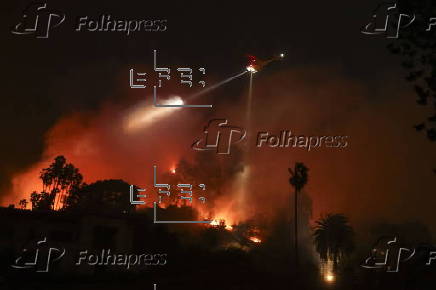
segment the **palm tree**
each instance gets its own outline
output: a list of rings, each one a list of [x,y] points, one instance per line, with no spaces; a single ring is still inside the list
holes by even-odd
[[[298,267],[298,194],[308,182],[308,168],[304,164],[300,162],[295,162],[294,169],[288,168],[290,175],[289,182],[294,189],[294,234],[295,258],[295,262],[296,270]]]
[[[342,257],[351,253],[353,249],[354,245],[353,241],[354,233],[352,228],[349,224],[347,217],[342,214],[327,214],[326,216],[321,218],[317,221],[314,230],[314,243],[322,261],[332,261],[335,269],[336,268]]]

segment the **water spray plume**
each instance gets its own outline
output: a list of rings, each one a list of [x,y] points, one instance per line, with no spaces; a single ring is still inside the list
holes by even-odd
[[[153,106],[147,105],[138,108],[131,112],[126,121],[125,126],[126,131],[132,132],[138,129],[142,129],[150,125],[157,120],[170,115],[173,112],[181,108],[179,107],[161,107],[157,108]],[[207,93],[229,82],[242,76],[247,73],[247,71],[243,71],[224,80],[218,83],[208,87],[197,93],[190,96],[186,98],[186,101],[191,102],[198,97]],[[174,96],[162,102],[162,105],[183,105],[186,103],[178,96]]]
[[[150,126],[154,122],[169,115],[174,112],[181,108],[179,107],[170,107],[158,108],[149,104],[147,105],[141,105],[135,109],[129,114],[125,123],[125,129],[130,132]],[[185,103],[179,96],[174,96],[164,101],[163,100],[163,104],[182,105]]]
[[[191,101],[198,97],[207,93],[229,82],[235,79],[240,77],[246,73],[248,72],[246,71],[242,71],[244,72],[239,73],[224,80],[218,83],[208,87],[199,92],[196,93],[187,98],[187,100]]]
[[[243,157],[244,169],[237,177],[235,183],[238,187],[238,198],[237,196],[238,208],[243,212],[245,212],[245,206],[247,202],[246,198],[248,191],[248,182],[250,179],[250,149],[249,145],[251,142],[251,137],[250,133],[251,129],[251,114],[252,100],[253,78],[253,73],[250,73],[249,80],[249,85],[247,105],[246,112],[246,119],[247,143]]]

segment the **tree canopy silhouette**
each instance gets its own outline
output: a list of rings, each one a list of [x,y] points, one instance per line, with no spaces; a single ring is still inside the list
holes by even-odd
[[[126,181],[115,179],[108,180],[102,180],[89,184],[85,184],[73,190],[66,199],[65,210],[74,210],[90,212],[100,212],[123,213],[127,213],[132,212],[136,207],[130,203],[129,193],[130,195],[130,186]]]
[[[66,197],[74,190],[78,188],[82,184],[83,178],[78,169],[72,164],[66,162],[66,157],[60,155],[55,158],[53,163],[51,163],[49,167],[42,170],[40,174],[40,178],[43,184],[43,190],[39,193],[35,191],[31,195],[32,209],[42,209],[44,210],[59,209],[63,207]]]
[[[408,27],[400,30],[399,37],[391,42],[388,46],[390,52],[402,57],[402,66],[409,72],[405,79],[414,85],[418,104],[424,106],[430,105],[433,109],[433,114],[413,127],[418,131],[425,132],[430,141],[436,141],[436,55],[434,52],[436,48],[436,28],[432,27],[428,32],[430,18],[435,17],[436,11],[433,1],[425,0],[421,1],[403,0],[398,0],[398,7],[407,14],[416,15],[415,21]]]
[[[319,219],[316,223],[314,231],[314,241],[316,249],[320,256],[321,260],[326,261],[330,259],[336,266],[342,257],[351,253],[354,247],[353,236],[354,238],[354,232],[348,221],[347,217],[342,214],[327,214],[326,216]]]

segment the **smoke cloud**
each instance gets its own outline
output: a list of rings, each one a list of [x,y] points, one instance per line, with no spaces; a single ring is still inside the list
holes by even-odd
[[[180,167],[180,174],[190,172],[196,182],[206,184],[207,208],[217,215],[230,216],[235,220],[263,215],[272,216],[280,209],[288,207],[291,191],[288,169],[296,161],[304,162],[309,168],[309,182],[305,189],[313,204],[313,219],[326,212],[340,212],[350,217],[352,222],[359,223],[370,219],[383,218],[397,222],[404,220],[423,220],[436,230],[436,224],[431,224],[432,206],[436,198],[428,189],[435,188],[436,179],[430,170],[436,161],[431,143],[411,129],[415,120],[419,120],[423,113],[414,103],[413,93],[407,86],[401,87],[389,78],[374,90],[369,90],[362,82],[343,77],[340,72],[331,68],[307,67],[255,74],[253,82],[253,98],[250,127],[245,123],[248,82],[248,75],[234,81],[236,89],[221,88],[214,98],[200,103],[213,102],[214,108],[184,108],[170,111],[133,130],[126,129],[126,122],[136,114],[142,114],[146,118],[162,109],[153,107],[150,94],[145,95],[133,90],[121,90],[124,94],[115,102],[102,104],[98,110],[73,113],[60,119],[46,134],[46,145],[41,160],[13,178],[13,190],[5,203],[15,203],[22,198],[28,198],[31,191],[38,190],[40,169],[48,166],[56,155],[63,155],[79,169],[88,183],[101,179],[120,178],[152,191],[153,181],[153,165],[157,165],[159,177],[165,178],[173,168]],[[193,151],[190,144],[201,136],[204,125],[212,118],[227,118],[232,125],[251,129],[252,136],[263,130],[279,135],[281,130],[289,130],[295,135],[315,136],[332,135],[349,136],[347,148],[315,148],[309,151],[302,148],[257,148],[255,138],[249,139],[250,143],[235,146],[230,155],[219,156],[210,152]],[[245,186],[244,208],[238,211],[241,205],[238,201],[241,184]],[[245,146],[249,146],[250,156],[244,157]]]

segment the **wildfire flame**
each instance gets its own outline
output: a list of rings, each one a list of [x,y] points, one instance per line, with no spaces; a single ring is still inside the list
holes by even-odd
[[[220,225],[219,220],[215,219],[211,221],[213,222],[210,223],[211,226],[219,226]]]
[[[233,230],[233,227],[230,225],[226,225],[225,220],[226,219],[212,219],[212,221],[209,225],[213,227],[218,227],[223,226],[226,230],[231,231]]]
[[[252,236],[254,237],[249,237],[250,240],[255,243],[261,243],[262,242],[259,238]]]

